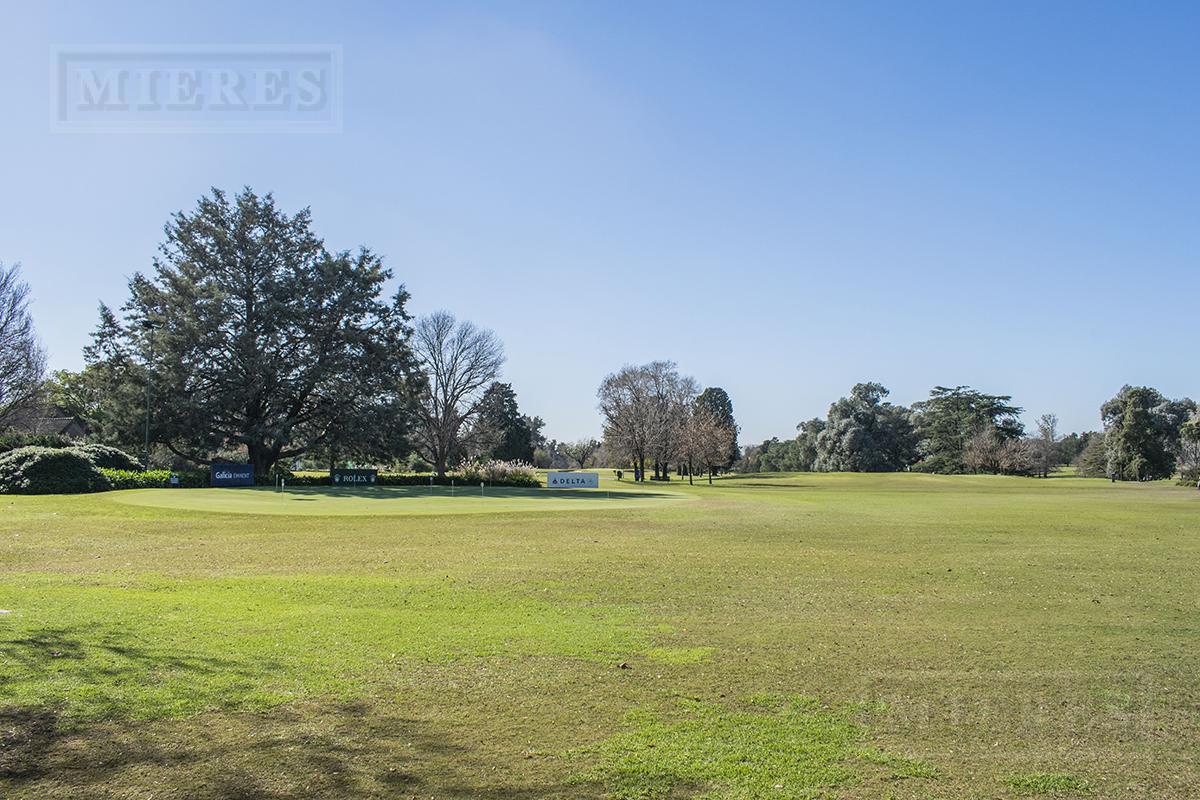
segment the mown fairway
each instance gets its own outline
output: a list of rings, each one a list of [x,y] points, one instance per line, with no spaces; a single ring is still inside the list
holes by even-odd
[[[1200,493],[1180,487],[1070,479],[805,474],[730,478],[714,485],[618,486],[572,499],[535,491],[430,498],[410,490],[364,497],[187,490],[63,497],[0,497],[0,796],[32,798],[669,797],[1194,797],[1200,777]]]

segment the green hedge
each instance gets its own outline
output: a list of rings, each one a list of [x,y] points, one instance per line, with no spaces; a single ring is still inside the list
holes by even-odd
[[[11,451],[0,457],[0,493],[25,494],[63,494],[105,491],[111,488],[109,481],[88,456],[73,448],[22,447]]]
[[[305,487],[328,486],[332,484],[329,475],[300,475],[290,474],[285,476],[287,486]],[[256,482],[260,485],[266,485],[273,486],[278,482],[270,476],[256,476]]]
[[[86,444],[71,448],[83,453],[93,461],[98,468],[127,471],[137,471],[141,469],[141,464],[126,452],[115,447],[99,444]]]
[[[172,474],[179,476],[179,488],[201,488],[209,486],[209,477],[207,473],[199,472],[184,472],[174,473],[168,470],[151,470],[147,471],[101,468],[101,472],[108,480],[113,490],[152,488],[172,488],[170,481]]]
[[[429,486],[431,475],[427,474],[391,474],[383,473],[378,476],[377,484],[384,486]],[[541,485],[537,478],[527,479],[523,476],[506,478],[486,482],[488,486],[524,488],[535,488]],[[473,481],[465,480],[459,475],[449,475],[443,478],[432,476],[434,485],[443,486],[449,486],[453,484],[459,486],[469,486],[478,485],[478,480]]]

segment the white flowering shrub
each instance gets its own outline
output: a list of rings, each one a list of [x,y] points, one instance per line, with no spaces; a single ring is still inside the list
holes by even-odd
[[[465,462],[453,472],[453,476],[464,483],[471,484],[482,482],[491,485],[523,487],[537,487],[541,485],[536,469],[530,464],[519,461],[477,460]]]

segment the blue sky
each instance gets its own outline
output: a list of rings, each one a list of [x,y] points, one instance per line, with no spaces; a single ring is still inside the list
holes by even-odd
[[[1066,430],[1098,428],[1098,406],[1124,383],[1151,384],[1172,396],[1199,395],[1195,354],[1200,242],[1200,5],[1081,3],[812,3],[224,4],[7,2],[0,26],[0,261],[21,263],[35,293],[35,319],[54,368],[78,368],[99,301],[120,304],[130,274],[148,268],[169,212],[190,207],[211,186],[272,191],[285,208],[311,206],[317,230],[332,247],[376,249],[412,292],[415,313],[444,308],[497,331],[508,348],[506,371],[526,412],[542,415],[553,438],[600,434],[594,391],[604,375],[626,363],[669,357],[705,385],[723,385],[732,395],[745,442],[786,435],[861,380],[883,381],[898,403],[920,400],[934,384],[967,384],[1012,395],[1031,417],[1053,410]],[[50,56],[53,45],[309,44],[341,44],[345,69],[343,131],[335,134],[84,134],[50,132]]]

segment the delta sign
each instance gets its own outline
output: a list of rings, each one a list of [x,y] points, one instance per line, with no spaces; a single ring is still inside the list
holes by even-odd
[[[547,488],[599,488],[599,474],[594,472],[547,472]]]

